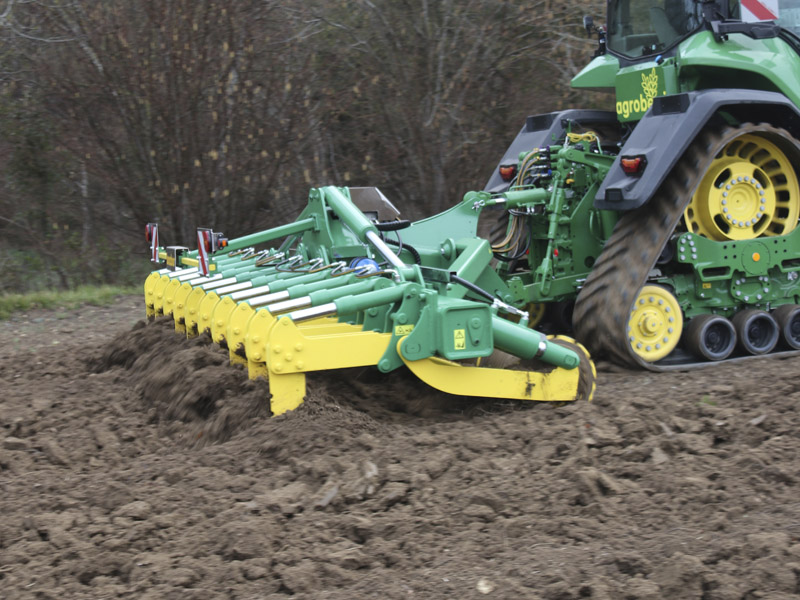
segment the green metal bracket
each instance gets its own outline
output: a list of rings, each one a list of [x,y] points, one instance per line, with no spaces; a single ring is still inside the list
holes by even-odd
[[[663,280],[675,288],[676,294],[687,317],[711,311],[720,314],[731,315],[746,304],[766,308],[796,301],[800,293],[800,262],[796,257],[800,255],[800,228],[787,235],[778,237],[763,237],[749,240],[718,242],[689,232],[683,233],[675,238],[676,261],[691,268],[691,273],[669,275]]]
[[[423,309],[429,297],[436,295],[432,291],[412,287],[405,293],[401,302],[394,313],[390,315],[391,325],[391,337],[385,353],[377,364],[379,371],[386,373],[403,366],[403,362],[397,351],[397,344],[399,339],[412,333],[419,325],[421,321],[420,317]]]
[[[425,296],[425,303],[420,315],[418,322],[409,334],[404,349],[405,357],[409,360],[418,360],[438,354],[450,360],[473,359],[490,355],[493,350],[493,341],[491,321],[492,315],[488,305],[455,298],[448,298],[432,294]]]

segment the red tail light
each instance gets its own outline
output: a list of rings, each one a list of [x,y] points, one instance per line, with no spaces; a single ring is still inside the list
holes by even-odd
[[[499,172],[503,180],[507,182],[512,180],[516,174],[517,170],[516,165],[501,165],[499,168]]]
[[[620,164],[624,172],[629,175],[638,174],[644,171],[647,163],[645,156],[641,155],[636,156],[626,157],[620,157]]]

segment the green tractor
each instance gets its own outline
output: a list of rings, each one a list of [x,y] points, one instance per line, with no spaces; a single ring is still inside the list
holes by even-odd
[[[784,3],[675,0],[609,0],[606,30],[585,19],[586,30],[600,38],[596,57],[572,80],[575,87],[615,89],[615,110],[568,110],[529,117],[482,191],[469,191],[461,201],[443,213],[412,223],[376,188],[312,188],[307,205],[295,222],[231,240],[207,229],[198,230],[198,249],[159,245],[157,224],[147,226],[153,261],[167,263],[144,282],[147,315],[171,315],[176,331],[191,337],[206,332],[254,377],[268,377],[274,415],[296,408],[304,399],[306,372],[369,366],[385,373],[404,367],[435,388],[456,394],[544,401],[592,398],[596,374],[586,349],[623,365],[654,370],[683,369],[764,355],[800,353],[800,183],[800,41],[791,30],[800,10]],[[478,235],[479,225],[499,221],[490,240]],[[755,21],[771,10],[777,20]]]
[[[616,90],[615,111],[571,110],[529,117],[482,193],[485,204],[507,204],[508,226],[492,241],[501,274],[517,300],[529,301],[544,320],[539,327],[560,330],[574,328],[575,336],[595,354],[608,356],[620,364],[658,370],[681,368],[772,353],[791,353],[800,349],[800,228],[800,188],[797,171],[800,164],[800,41],[793,28],[800,30],[800,2],[757,2],[673,0],[609,0],[606,30],[585,17],[585,28],[600,39],[595,57],[572,81],[573,87]],[[536,199],[517,202],[515,198],[540,192]]]

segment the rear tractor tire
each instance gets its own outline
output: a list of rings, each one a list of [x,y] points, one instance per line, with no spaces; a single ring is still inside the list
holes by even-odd
[[[732,353],[736,345],[737,339],[736,331],[731,321],[721,315],[705,314],[691,319],[688,324],[685,339],[686,348],[699,358],[710,361],[724,360]]]
[[[667,288],[656,285],[645,285],[640,292],[635,301],[632,308],[627,330],[629,342],[634,353],[647,362],[655,362],[669,355],[675,348],[680,340],[683,327],[683,318],[681,309],[676,298]]]

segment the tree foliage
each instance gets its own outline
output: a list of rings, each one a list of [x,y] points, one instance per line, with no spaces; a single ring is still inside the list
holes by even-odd
[[[417,218],[443,209],[457,201],[466,190],[482,187],[525,115],[588,101],[569,94],[567,81],[588,59],[592,46],[579,27],[582,13],[600,14],[600,1],[584,0],[568,7],[550,0],[353,0],[346,2],[319,0],[155,0],[141,3],[122,0],[4,0],[0,15],[0,31],[5,47],[0,76],[0,167],[5,175],[0,188],[0,279],[7,288],[31,285],[25,269],[50,273],[44,282],[68,286],[91,280],[111,281],[122,277],[130,254],[144,254],[140,233],[145,222],[159,221],[163,239],[191,246],[195,227],[206,226],[237,236],[287,221],[303,206],[308,187],[325,184],[378,185],[407,215]]]

